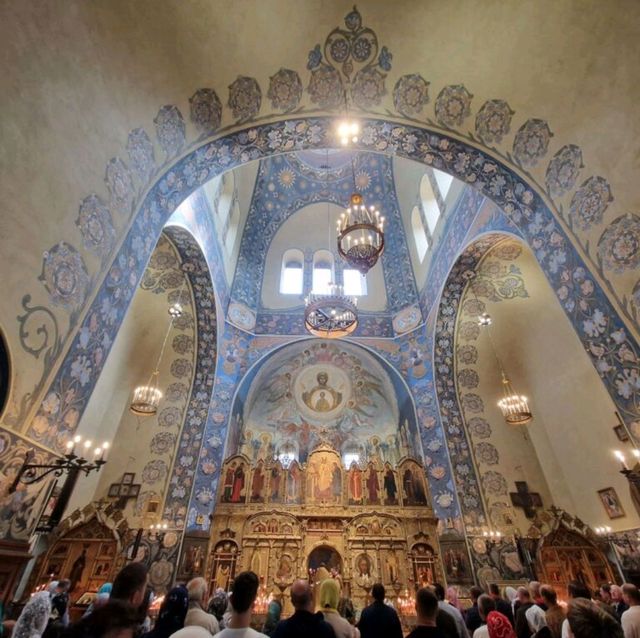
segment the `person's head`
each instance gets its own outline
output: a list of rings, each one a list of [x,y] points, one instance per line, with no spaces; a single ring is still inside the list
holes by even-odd
[[[568,595],[569,599],[582,598],[591,599],[591,592],[584,584],[579,581],[571,581],[567,587]]]
[[[622,587],[623,600],[627,605],[632,606],[640,605],[640,590],[634,585],[630,583],[625,583]]]
[[[214,615],[218,621],[220,621],[227,609],[228,599],[226,592],[221,588],[217,588],[212,598],[210,599],[207,610],[210,614]]]
[[[513,603],[513,601],[517,599],[517,590],[511,586],[507,586],[505,589],[505,595],[507,599],[509,602]]]
[[[623,634],[618,621],[613,616],[601,609],[598,605],[587,599],[581,597],[572,599],[568,602],[567,615],[569,627],[574,638],[601,638],[605,636],[608,638],[622,638]]]
[[[17,638],[29,638],[34,635],[42,635],[47,625],[51,609],[51,597],[48,591],[43,591],[35,594],[28,600],[19,617],[13,629],[12,635]]]
[[[533,634],[537,634],[542,628],[547,626],[545,611],[539,606],[534,604],[530,608],[526,610],[525,616],[530,630]]]
[[[237,575],[234,580],[231,590],[230,601],[233,611],[238,614],[243,614],[251,610],[257,596],[259,585],[259,580],[257,575],[251,571],[245,571]]]
[[[496,610],[496,604],[494,599],[490,596],[486,594],[481,594],[478,599],[478,611],[481,618],[485,621],[489,613]]]
[[[531,597],[529,589],[521,586],[517,590],[517,599],[521,604],[525,604],[531,602]]]
[[[68,591],[70,587],[71,583],[69,579],[63,579],[58,582],[56,589],[56,593],[60,594],[68,592]]]
[[[472,586],[470,590],[470,595],[472,600],[474,604],[476,604],[479,597],[483,594],[483,590],[480,587],[476,586]]]
[[[158,638],[167,638],[172,634],[184,627],[184,622],[188,609],[188,594],[185,585],[180,585],[171,589],[165,597],[160,608],[157,621],[154,628],[154,635]]]
[[[542,585],[540,589],[540,594],[545,604],[549,607],[555,606],[557,603],[557,594],[555,590],[551,586],[547,585]]]
[[[121,569],[114,580],[111,593],[110,599],[122,601],[130,603],[134,607],[139,607],[144,600],[148,578],[148,571],[146,566],[139,562],[131,562]]]
[[[458,598],[458,589],[454,586],[449,586],[446,590],[446,598],[453,606],[458,606],[459,602]]]
[[[534,600],[540,598],[540,593],[541,583],[538,581],[530,581],[529,585],[529,589],[531,594],[531,596]]]
[[[434,583],[432,587],[432,590],[436,597],[438,601],[444,601],[445,599],[445,590],[442,584],[440,583]]]
[[[326,609],[337,610],[340,597],[340,590],[338,582],[332,578],[323,580],[320,586],[320,605],[321,609]]]
[[[291,602],[295,610],[302,610],[313,611],[313,597],[310,585],[307,580],[297,579],[291,587]]]
[[[620,586],[616,585],[611,585],[611,597],[614,602],[621,602],[623,599],[622,590]]]
[[[135,608],[129,603],[119,600],[111,600],[104,605],[96,609],[89,615],[71,628],[68,638],[73,638],[87,636],[94,638],[132,638],[138,627],[140,619]]]
[[[375,583],[371,591],[371,594],[374,600],[378,602],[384,602],[385,596],[385,590],[384,586],[380,583]]]
[[[195,577],[187,583],[187,587],[189,602],[193,602],[202,605],[205,599],[207,590],[207,584],[204,578],[200,577]]]
[[[416,594],[416,600],[415,607],[417,615],[418,624],[436,626],[436,618],[438,611],[438,599],[435,594],[427,588],[420,588]]]
[[[495,583],[491,583],[490,585],[489,583],[489,594],[495,598],[499,598],[500,596],[500,590],[499,586]]]
[[[602,601],[607,604],[611,602],[611,586],[608,584],[602,584],[599,590],[600,594],[600,596]]]

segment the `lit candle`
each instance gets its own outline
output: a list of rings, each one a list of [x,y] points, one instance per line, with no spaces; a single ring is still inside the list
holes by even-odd
[[[67,442],[66,446],[67,452],[67,454],[73,454],[74,450],[74,443],[71,439],[71,441]]]
[[[628,469],[628,467],[626,464],[625,457],[624,455],[621,451],[617,450],[613,452],[616,457],[621,463],[624,470]]]

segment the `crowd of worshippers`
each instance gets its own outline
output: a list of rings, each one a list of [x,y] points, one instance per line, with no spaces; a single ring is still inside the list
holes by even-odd
[[[321,582],[316,597],[308,580],[297,580],[291,585],[290,596],[294,612],[288,619],[281,619],[282,606],[278,600],[271,600],[260,632],[254,628],[258,619],[252,615],[260,584],[257,575],[250,571],[240,573],[233,579],[230,594],[219,588],[207,602],[207,586],[204,578],[195,578],[170,590],[163,600],[153,628],[148,615],[152,595],[146,567],[140,563],[130,563],[121,570],[114,580],[101,588],[92,604],[77,623],[69,624],[69,580],[53,582],[47,591],[40,591],[31,596],[14,625],[5,622],[3,638],[95,638],[212,638],[340,638],[404,638],[401,620],[393,606],[387,599],[384,586],[376,583],[371,590],[372,602],[356,617],[352,603],[341,595],[339,581],[329,578]],[[492,583],[486,593],[479,587],[471,588],[472,605],[464,610],[460,604],[455,587],[446,590],[439,584],[419,589],[415,597],[415,626],[407,638],[640,638],[640,592],[635,585],[604,585],[593,593],[579,581],[568,585],[569,602],[560,605],[554,588],[534,581],[526,587],[500,589]]]

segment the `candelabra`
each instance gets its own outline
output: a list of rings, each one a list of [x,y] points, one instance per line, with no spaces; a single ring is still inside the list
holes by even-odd
[[[501,542],[504,538],[502,532],[490,529],[483,532],[483,537],[485,541],[486,548],[488,552]]]
[[[595,534],[607,544],[609,555],[613,557],[616,567],[622,582],[625,582],[626,578],[618,553],[614,544],[614,540],[617,538],[610,526],[594,527]]]
[[[636,461],[636,465],[632,468],[627,465],[625,455],[620,451],[615,451],[614,454],[622,464],[622,468],[620,471],[627,479],[630,484],[640,490],[640,450],[633,448],[632,453]]]
[[[58,458],[49,463],[32,463],[36,452],[32,449],[28,450],[24,460],[9,489],[9,493],[14,493],[20,483],[31,485],[39,482],[49,475],[60,477],[66,472],[77,477],[78,474],[83,473],[88,476],[92,471],[99,471],[106,462],[105,455],[110,444],[106,443],[94,449],[94,457],[91,461],[76,451],[76,447],[82,447],[87,454],[93,446],[90,440],[82,441],[81,436],[76,436],[73,440],[68,442],[66,446],[67,451],[62,458]]]
[[[128,559],[131,561],[135,560],[139,551],[142,540],[144,536],[152,543],[156,543],[160,546],[162,546],[166,535],[169,530],[169,527],[167,523],[159,523],[155,524],[152,524],[147,528],[142,527],[138,528],[134,542]]]

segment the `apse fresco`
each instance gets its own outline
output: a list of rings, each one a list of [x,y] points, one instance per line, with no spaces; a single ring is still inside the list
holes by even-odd
[[[417,433],[414,406],[402,381],[380,361],[364,349],[344,342],[337,344],[319,340],[303,340],[279,350],[247,374],[238,392],[234,404],[228,455],[238,453],[254,461],[266,461],[289,449],[300,462],[306,462],[308,454],[320,444],[327,444],[343,454],[358,454],[361,463],[371,459],[395,464],[404,456],[422,457]]]

